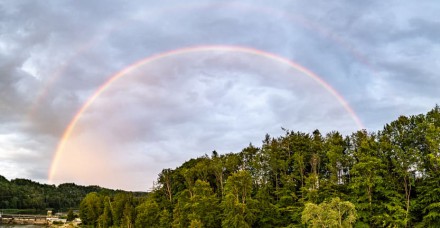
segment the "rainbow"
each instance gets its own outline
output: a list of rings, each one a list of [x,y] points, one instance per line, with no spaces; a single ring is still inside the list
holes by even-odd
[[[326,38],[348,51],[353,57],[373,71],[373,74],[377,74],[377,71],[372,63],[352,45],[350,44],[337,34],[323,27],[316,23],[298,15],[292,15],[286,12],[266,4],[261,6],[239,2],[227,3],[218,2],[209,4],[191,3],[193,4],[186,3],[164,8],[158,11],[157,15],[170,15],[185,12],[194,12],[215,9],[222,7],[229,7],[235,10],[240,10],[244,12],[249,11],[253,11],[263,15],[272,17],[278,15],[284,20],[295,23],[311,31],[315,32],[324,38]],[[27,114],[29,120],[33,120],[38,108],[42,102],[48,95],[51,89],[67,69],[70,63],[79,58],[92,47],[112,34],[122,28],[126,27],[130,21],[127,17],[126,19],[109,28],[103,33],[91,38],[90,40],[80,46],[77,51],[50,76],[49,79],[39,91]]]
[[[100,95],[115,82],[132,71],[141,66],[147,64],[151,64],[156,61],[171,57],[193,53],[210,52],[214,51],[231,52],[242,53],[259,56],[284,64],[306,75],[312,79],[331,94],[338,101],[351,117],[356,124],[360,129],[364,129],[364,126],[359,118],[341,94],[337,92],[334,88],[317,75],[310,70],[286,58],[264,51],[253,48],[238,46],[214,45],[208,46],[198,46],[182,48],[156,54],[143,59],[132,64],[113,75],[94,92],[88,99],[75,115],[64,132],[54,154],[48,177],[49,183],[53,180],[60,158],[65,146],[81,117]]]

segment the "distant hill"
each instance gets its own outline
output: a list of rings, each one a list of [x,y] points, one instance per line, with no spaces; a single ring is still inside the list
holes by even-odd
[[[10,181],[3,176],[0,175],[0,209],[25,209],[44,210],[49,208],[55,211],[65,211],[70,208],[78,208],[81,201],[88,193],[95,192],[106,195],[114,195],[119,192],[125,192],[127,191],[109,189],[94,185],[90,186],[83,186],[72,183],[65,183],[57,186],[55,185],[42,184],[28,179],[17,178]],[[136,196],[143,196],[148,193],[143,192],[132,192]]]

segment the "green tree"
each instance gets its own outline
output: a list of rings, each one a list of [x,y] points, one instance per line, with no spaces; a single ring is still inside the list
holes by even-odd
[[[72,209],[69,209],[67,215],[67,221],[73,221],[75,218],[75,216]]]
[[[312,227],[352,227],[356,220],[356,210],[354,204],[348,201],[342,201],[337,197],[332,199],[328,202],[326,201],[318,205],[313,203],[306,203],[305,207],[302,214],[302,222]]]
[[[348,159],[346,153],[346,144],[342,135],[338,132],[332,132],[327,135],[325,142],[325,148],[327,159],[327,163],[326,167],[329,172],[328,176],[331,186],[336,186],[340,185],[345,184],[346,180],[345,175],[345,170],[348,165]]]
[[[127,201],[124,207],[122,225],[123,223],[123,227],[130,228],[134,226],[136,215],[135,205],[133,203],[132,199],[131,199]]]
[[[172,227],[188,227],[190,226],[190,222],[188,217],[191,212],[190,207],[190,200],[191,196],[189,190],[186,189],[184,190],[178,194],[177,199],[178,197],[177,202],[174,206]]]
[[[124,215],[124,210],[126,202],[127,200],[128,202],[128,194],[124,192],[118,192],[113,198],[113,202],[112,200],[111,205],[112,211],[111,209],[112,215],[112,220],[114,225],[117,226],[122,226],[123,222],[122,222]]]
[[[225,188],[226,195],[224,201],[222,202],[222,206],[224,210],[224,214],[222,223],[222,227],[251,227],[255,219],[254,212],[253,208],[255,204],[251,197],[252,189],[252,181],[251,176],[248,172],[243,170],[233,174],[228,177]]]
[[[218,227],[220,223],[220,210],[219,206],[218,201],[215,194],[210,186],[208,182],[199,180],[197,180],[193,189],[194,195],[190,198],[189,205],[191,212],[189,215],[189,220],[191,221],[195,220],[200,221],[201,224],[206,227]]]
[[[103,198],[103,202],[104,208],[101,215],[100,215],[98,219],[98,223],[99,227],[111,227],[113,224],[112,220],[112,216],[110,202],[110,197],[108,196],[104,196]]]
[[[102,212],[102,202],[100,197],[96,192],[92,192],[92,193],[87,194],[85,198],[81,201],[80,206],[80,217],[82,221],[85,225],[91,225],[96,226],[98,222],[98,219]]]
[[[223,199],[224,193],[225,171],[226,167],[225,166],[225,156],[218,156],[218,153],[214,150],[213,153],[211,160],[210,168],[215,177],[218,195],[222,197]]]
[[[351,170],[351,179],[350,186],[354,193],[354,197],[359,217],[364,222],[372,225],[372,223],[376,215],[374,212],[380,202],[375,201],[375,197],[378,193],[379,190],[383,189],[383,185],[384,181],[382,177],[385,172],[384,165],[378,154],[379,149],[375,134],[369,135],[365,130],[356,132],[352,136],[353,148],[352,156],[356,161]]]
[[[159,219],[159,227],[163,228],[167,228],[171,227],[172,223],[172,216],[170,212],[166,209],[164,209],[160,212]]]
[[[434,109],[427,113],[426,118],[426,133],[425,137],[427,146],[427,154],[424,167],[425,171],[423,180],[418,189],[418,203],[422,213],[422,226],[429,227],[440,227],[440,146],[440,107],[437,105]]]
[[[402,219],[402,210],[397,200],[393,200],[395,203],[392,208],[398,216],[390,215],[396,218],[396,223],[407,227],[411,222],[410,212],[411,210],[411,198],[416,182],[417,173],[423,172],[422,168],[421,155],[423,150],[424,140],[424,136],[422,124],[424,120],[424,116],[422,115],[408,117],[402,116],[390,124],[387,124],[380,135],[381,144],[381,148],[389,159],[388,165],[392,168],[393,177],[389,178],[390,183],[394,182],[396,187],[397,194],[392,194],[391,197],[396,197],[400,198],[402,196],[404,204],[403,205],[404,215]]]
[[[173,196],[172,187],[173,183],[172,176],[173,171],[170,169],[165,169],[159,174],[158,183],[162,185],[165,194],[167,199],[171,202],[172,202]]]
[[[137,214],[136,221],[135,220],[136,227],[143,227],[147,228],[150,227],[154,228],[157,227],[161,227],[159,223],[158,222],[160,218],[161,212],[159,207],[156,201],[151,197],[150,196],[147,200],[136,207]]]

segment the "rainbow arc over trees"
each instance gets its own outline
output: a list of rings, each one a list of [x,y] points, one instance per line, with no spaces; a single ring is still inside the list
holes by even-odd
[[[310,70],[291,60],[265,51],[253,48],[240,46],[216,45],[210,45],[208,46],[195,46],[176,49],[156,54],[140,60],[132,64],[113,75],[92,94],[74,116],[65,130],[59,142],[53,157],[48,177],[49,182],[52,182],[57,171],[60,161],[60,156],[63,152],[66,144],[82,116],[101,94],[115,82],[142,65],[155,63],[153,62],[176,56],[194,53],[203,53],[217,51],[248,54],[259,56],[271,61],[281,63],[302,73],[314,81],[332,95],[350,116],[359,129],[363,129],[365,128],[360,119],[344,97],[329,84],[316,74]]]

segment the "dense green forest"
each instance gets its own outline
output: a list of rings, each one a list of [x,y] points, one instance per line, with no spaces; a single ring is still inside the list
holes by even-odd
[[[426,114],[400,117],[377,132],[357,131],[346,137],[335,131],[322,135],[318,130],[308,133],[285,130],[285,135],[278,137],[265,136],[261,147],[250,145],[237,153],[219,154],[215,151],[208,155],[189,160],[175,169],[165,169],[160,173],[152,191],[144,197],[128,192],[114,192],[96,187],[80,187],[70,184],[55,186],[39,184],[25,180],[0,180],[2,206],[15,206],[20,207],[33,206],[58,208],[79,206],[82,223],[102,227],[306,227],[440,227],[440,107],[437,106]]]
[[[78,208],[80,203],[88,193],[95,192],[106,195],[113,195],[123,191],[117,190],[117,191],[96,186],[82,186],[70,183],[61,184],[57,186],[53,185],[42,184],[26,179],[14,179],[9,181],[4,177],[0,175],[0,210],[11,209],[28,209],[27,212],[32,212],[32,211],[40,213],[48,209],[54,210],[55,212],[60,211],[66,211],[71,208]],[[143,193],[137,193],[136,195],[138,195]]]
[[[89,194],[81,203],[81,217],[84,223],[102,226],[149,227],[300,227],[307,226],[318,227],[440,227],[440,108],[437,106],[425,115],[402,116],[377,132],[358,131],[348,136],[343,136],[336,131],[323,135],[317,129],[312,133],[295,132],[285,129],[285,135],[276,138],[266,135],[260,148],[250,145],[240,152],[220,155],[216,152],[186,162],[176,169],[164,169],[159,175],[153,191],[144,199],[135,199],[129,194],[123,194],[113,197],[95,193]]]

